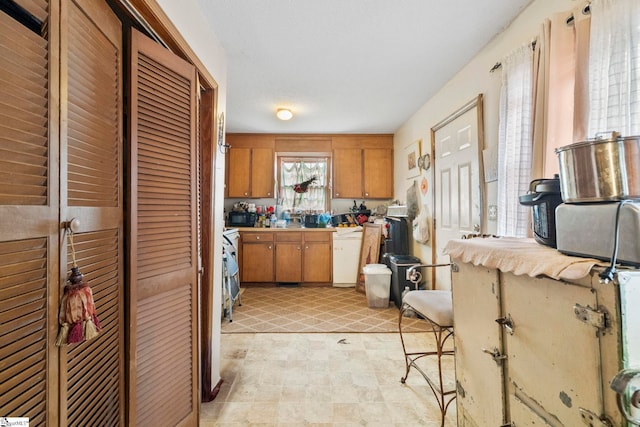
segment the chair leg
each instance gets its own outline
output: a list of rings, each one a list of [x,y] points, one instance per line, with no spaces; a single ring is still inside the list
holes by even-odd
[[[425,379],[438,403],[441,414],[441,427],[444,427],[446,413],[449,406],[456,397],[456,390],[454,389],[445,391],[442,367],[442,357],[455,355],[453,350],[444,350],[445,343],[453,336],[453,329],[441,326],[435,323],[425,316],[424,319],[428,321],[436,344],[436,350],[423,352],[408,352],[405,343],[402,331],[402,321],[404,313],[409,307],[404,303],[400,309],[398,325],[400,337],[403,350],[405,357],[405,363],[406,369],[405,374],[400,381],[404,384],[409,374],[411,367],[414,367]],[[438,379],[436,384],[416,363],[417,360],[427,356],[437,356]]]

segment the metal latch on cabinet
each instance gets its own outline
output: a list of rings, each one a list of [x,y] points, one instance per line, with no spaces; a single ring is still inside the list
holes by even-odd
[[[481,350],[485,353],[490,355],[496,363],[496,364],[500,366],[505,359],[509,358],[505,355],[501,354],[499,350],[496,348],[492,349],[494,350],[489,350],[484,348]]]
[[[503,327],[509,335],[513,335],[514,333],[514,324],[510,314],[507,314],[507,316],[498,318],[494,320]]]
[[[574,313],[577,318],[583,322],[592,326],[600,330],[606,329],[606,315],[603,311],[596,310],[590,307],[586,307],[576,303],[574,306]]]

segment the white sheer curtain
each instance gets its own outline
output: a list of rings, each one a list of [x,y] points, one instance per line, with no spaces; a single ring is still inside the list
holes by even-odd
[[[533,78],[532,74],[533,66],[533,52],[530,45],[525,45],[503,58],[502,63],[502,84],[500,98],[500,110],[498,157],[498,213],[497,234],[503,236],[524,237],[528,235],[529,225],[530,208],[520,205],[518,197],[528,191],[531,178],[532,136]]]
[[[593,0],[590,6],[591,12],[591,24],[589,66],[590,94],[589,136],[593,137],[599,132],[618,131],[624,136],[640,135],[640,0]]]
[[[279,192],[280,204],[282,208],[293,212],[302,211],[326,212],[327,208],[327,191],[328,159],[323,157],[316,158],[280,158],[280,165],[281,174],[279,182]],[[294,190],[294,185],[299,184],[312,178],[315,177],[316,181],[309,185],[307,191],[303,193],[296,193]]]

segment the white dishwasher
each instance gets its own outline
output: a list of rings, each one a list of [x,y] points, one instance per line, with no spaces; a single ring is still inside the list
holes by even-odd
[[[333,233],[333,287],[355,287],[357,280],[362,237],[362,227],[340,229]]]

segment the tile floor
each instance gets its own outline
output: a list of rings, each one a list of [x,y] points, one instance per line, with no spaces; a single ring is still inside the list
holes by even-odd
[[[243,288],[242,297],[242,305],[237,304],[233,309],[233,321],[222,320],[221,333],[289,333],[351,332],[364,333],[398,332],[398,310],[392,301],[387,308],[369,308],[365,294],[357,292],[352,288],[324,287],[302,287],[253,287]],[[404,317],[403,331],[416,332],[425,330],[425,321]]]
[[[218,395],[214,401],[202,404],[200,426],[425,426],[440,426],[440,414],[436,401],[422,376],[413,369],[404,385],[399,381],[405,370],[401,345],[398,333],[303,333],[222,334],[221,373],[224,382]],[[430,346],[432,338],[426,333],[409,333],[404,338],[409,345]],[[455,399],[447,412],[446,427],[456,426]],[[453,359],[448,357],[445,372],[451,388],[454,382]],[[422,368],[429,372],[434,372],[436,364],[426,361]]]

